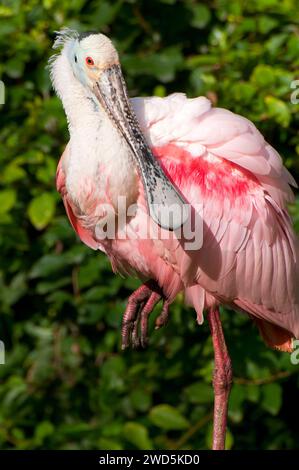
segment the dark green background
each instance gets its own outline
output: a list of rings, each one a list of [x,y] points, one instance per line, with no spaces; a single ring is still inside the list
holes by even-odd
[[[206,95],[215,103],[249,117],[281,153],[288,168],[299,179],[299,140],[298,129],[299,105],[290,104],[291,81],[299,78],[299,5],[297,0],[218,0],[207,2],[164,0],[133,1],[31,0],[26,2],[3,0],[0,6],[0,42],[1,52],[0,75],[6,86],[6,104],[0,107],[0,309],[0,337],[6,343],[6,365],[0,365],[0,448],[37,449],[141,449],[209,448],[211,440],[211,430],[213,353],[207,325],[197,327],[194,310],[184,308],[180,297],[172,307],[170,323],[166,328],[151,335],[150,347],[144,352],[120,352],[120,323],[128,295],[139,285],[139,281],[113,275],[105,255],[92,251],[79,242],[71,229],[55,187],[55,169],[67,139],[66,120],[59,100],[53,96],[45,66],[50,55],[55,30],[68,26],[82,30],[98,30],[109,35],[118,47],[131,95],[165,95],[174,91],[185,91],[189,96]],[[275,449],[298,448],[299,437],[298,418],[299,367],[291,364],[289,355],[270,350],[263,344],[254,325],[245,317],[223,309],[223,323],[234,366],[234,385],[230,402],[228,448],[241,449]],[[299,205],[294,205],[291,209],[299,228]]]

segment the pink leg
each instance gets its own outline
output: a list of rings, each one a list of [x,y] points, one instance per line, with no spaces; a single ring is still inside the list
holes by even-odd
[[[214,372],[213,377],[214,397],[214,417],[213,440],[213,450],[225,450],[226,425],[227,423],[228,401],[232,383],[232,365],[225,341],[220,318],[219,309],[218,309],[208,311],[208,320],[211,332],[214,350]]]

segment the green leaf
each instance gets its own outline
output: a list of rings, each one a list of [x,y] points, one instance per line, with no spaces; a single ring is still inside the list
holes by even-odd
[[[271,384],[263,385],[262,390],[262,407],[271,414],[273,415],[277,415],[281,407],[282,401],[282,390],[280,385],[276,383]]]
[[[240,83],[236,83],[232,90],[232,93],[234,100],[244,103],[250,103],[256,93],[256,87],[252,84],[251,83],[239,82]]]
[[[5,65],[6,69],[6,72],[8,76],[14,79],[18,79],[19,78],[23,75],[24,71],[24,67],[25,65],[21,58],[13,58],[9,60],[8,60]]]
[[[81,289],[92,285],[95,285],[98,278],[99,278],[100,272],[100,266],[99,262],[97,258],[93,258],[95,259],[90,259],[86,265],[80,266],[80,268],[78,278],[79,284]]]
[[[273,17],[265,15],[261,15],[258,19],[258,29],[262,34],[266,34],[278,25],[278,20],[273,18]]]
[[[122,62],[124,66],[129,72],[133,76],[147,75],[156,77],[160,82],[167,83],[174,79],[176,71],[183,65],[183,59],[180,48],[177,46],[167,48],[163,49],[160,53],[150,54],[140,57],[136,57],[136,55],[128,54],[124,56]]]
[[[149,418],[153,424],[162,429],[169,430],[182,430],[188,428],[189,424],[186,418],[175,408],[169,405],[165,404],[161,404],[156,406],[151,409],[149,414]]]
[[[192,403],[200,403],[204,404],[213,402],[213,390],[212,385],[209,385],[202,381],[201,382],[197,382],[185,388],[185,392],[189,401]]]
[[[268,87],[274,84],[275,82],[275,76],[274,69],[270,66],[262,64],[258,64],[254,69],[250,79],[252,82],[260,87]]]
[[[165,97],[167,94],[165,86],[161,85],[158,85],[154,88],[153,93],[154,96]]]
[[[243,417],[243,403],[246,396],[246,394],[244,386],[236,384],[234,384],[230,395],[229,404],[229,416],[231,420],[237,423],[241,422],[241,421]]]
[[[28,209],[28,215],[31,222],[36,229],[40,230],[46,227],[49,223],[53,217],[55,212],[55,199],[52,193],[43,193],[43,194],[34,198],[31,202]]]
[[[136,422],[129,422],[125,424],[123,432],[126,440],[132,444],[137,448],[143,450],[151,450],[153,447],[146,428],[142,425]]]
[[[260,396],[260,387],[257,385],[251,384],[246,386],[246,398],[250,401],[257,404]]]
[[[47,158],[45,163],[44,163],[42,167],[37,170],[36,175],[37,179],[42,182],[46,183],[46,184],[54,181],[54,177],[55,177],[57,163],[54,159],[50,158]]]
[[[8,17],[13,15],[14,14],[13,9],[7,6],[2,6],[4,5],[0,6],[0,17]]]
[[[265,50],[269,51],[273,56],[279,53],[282,49],[283,45],[289,37],[288,33],[282,32],[278,33],[278,34],[271,36],[265,44]]]
[[[13,207],[16,201],[16,191],[12,189],[8,189],[6,190],[0,191],[0,213],[1,215],[6,213],[10,211]]]
[[[150,408],[152,400],[151,399],[151,395],[143,390],[139,388],[137,389],[132,391],[130,397],[132,405],[135,409],[141,411],[141,412],[145,412]]]
[[[34,439],[36,443],[41,444],[43,443],[45,439],[53,434],[55,430],[53,424],[48,421],[42,421],[42,422],[38,424],[35,430]]]
[[[113,439],[102,437],[101,437],[98,442],[98,448],[101,450],[123,450],[123,447],[121,443],[120,442]]]
[[[63,268],[68,264],[66,258],[66,257],[54,254],[50,254],[42,257],[33,265],[29,274],[29,278],[33,279],[40,277],[46,277],[54,273],[56,273]]]
[[[284,127],[288,127],[290,123],[291,118],[291,114],[289,109],[286,103],[279,99],[273,96],[266,96],[265,98],[265,102],[269,116],[275,118],[276,122]]]
[[[51,328],[47,328],[32,324],[33,323],[28,323],[24,328],[28,333],[29,334],[38,338],[44,341],[51,340],[53,335]]]
[[[200,4],[195,4],[190,6],[192,14],[191,25],[196,28],[201,29],[202,29],[207,26],[211,19],[211,15],[210,11],[206,5]]]
[[[26,177],[26,173],[25,170],[13,162],[13,163],[10,164],[6,166],[3,172],[2,179],[4,183],[11,183],[24,178]]]

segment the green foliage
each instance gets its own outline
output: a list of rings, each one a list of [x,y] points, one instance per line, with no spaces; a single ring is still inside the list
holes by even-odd
[[[29,205],[28,210],[28,215],[29,219],[34,227],[40,230],[46,227],[52,219],[54,215],[55,211],[55,199],[51,193],[44,193],[32,199]]]
[[[154,407],[150,410],[149,417],[152,423],[158,427],[162,429],[169,430],[180,430],[188,428],[189,424],[188,422],[177,409],[169,405],[165,404],[161,404]]]
[[[129,449],[208,448],[211,442],[211,414],[213,402],[211,382],[213,353],[207,325],[197,326],[194,312],[184,307],[180,298],[171,306],[171,323],[163,330],[153,332],[149,349],[143,352],[120,351],[120,324],[127,297],[140,282],[114,276],[105,256],[82,245],[72,231],[55,188],[55,168],[67,140],[66,120],[59,100],[52,93],[46,66],[54,36],[53,31],[65,26],[86,30],[100,30],[113,38],[119,50],[131,95],[165,95],[174,91],[185,91],[189,96],[208,95],[214,103],[242,114],[254,121],[267,138],[281,153],[286,163],[298,180],[299,164],[298,104],[290,104],[291,82],[299,77],[299,43],[298,0],[219,0],[199,2],[191,0],[116,0],[71,1],[63,0],[3,0],[0,7],[0,38],[1,50],[0,77],[6,85],[6,103],[0,107],[0,311],[0,337],[6,344],[6,364],[0,367],[0,448],[37,449]],[[293,410],[297,410],[298,366],[291,365],[289,355],[269,350],[262,342],[256,329],[246,317],[223,309],[224,327],[233,362],[235,379],[230,403],[227,448],[272,449],[298,448],[299,436]],[[291,209],[299,230],[299,203]]]

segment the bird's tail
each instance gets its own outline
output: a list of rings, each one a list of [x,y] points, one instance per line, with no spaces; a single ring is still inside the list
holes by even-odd
[[[280,351],[292,353],[293,349],[293,334],[281,327],[269,322],[266,320],[259,319],[252,316],[252,318],[257,325],[260,333],[263,339],[268,346],[274,349],[280,350]]]

